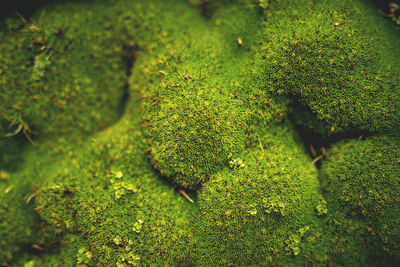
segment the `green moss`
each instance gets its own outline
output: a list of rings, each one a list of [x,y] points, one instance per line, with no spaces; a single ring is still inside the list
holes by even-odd
[[[193,243],[191,224],[196,207],[192,205],[158,177],[152,169],[144,150],[142,134],[139,125],[140,115],[136,113],[132,116],[126,116],[114,126],[98,134],[91,140],[77,149],[71,150],[68,155],[50,167],[45,163],[37,164],[37,176],[34,182],[40,189],[35,199],[36,209],[42,219],[55,228],[60,234],[71,233],[79,233],[88,243],[88,250],[93,257],[92,262],[102,265],[119,264],[124,267],[133,264],[171,264],[175,263],[188,264]]]
[[[115,121],[119,114],[119,107],[127,77],[126,64],[120,39],[116,32],[109,30],[113,23],[113,13],[99,12],[110,5],[100,3],[92,6],[88,2],[77,5],[70,3],[61,5],[47,5],[26,18],[14,16],[3,21],[0,50],[2,56],[0,60],[0,103],[0,112],[2,119],[17,126],[22,122],[33,131],[32,135],[67,135],[75,140],[104,127]]]
[[[275,94],[283,94],[294,98],[294,106],[299,105],[301,110],[295,108],[292,113],[297,122],[319,133],[327,135],[340,132],[356,131],[379,132],[398,132],[399,128],[398,120],[400,107],[399,90],[400,65],[393,55],[399,53],[399,37],[390,23],[382,19],[372,6],[368,6],[362,1],[320,1],[314,4],[309,1],[301,1],[297,3],[279,3],[272,6],[268,15],[265,28],[265,43],[262,50],[260,64],[263,82],[265,89]],[[307,112],[313,115],[302,116]]]
[[[260,129],[252,142],[251,148],[245,150],[239,156],[245,166],[232,169],[226,168],[217,173],[206,183],[199,196],[200,218],[197,225],[197,247],[199,264],[207,266],[215,264],[234,265],[283,265],[304,264],[326,260],[323,253],[318,246],[323,232],[315,209],[321,198],[316,169],[304,152],[304,148],[298,143],[292,127],[287,124],[263,128],[260,124]]]
[[[236,105],[232,104],[232,100],[220,97],[212,90],[205,91],[201,90],[197,91],[188,86],[183,85],[187,88],[192,89],[189,96],[186,91],[177,92],[174,97],[164,99],[159,106],[159,111],[151,119],[150,133],[153,137],[151,141],[152,147],[150,152],[153,165],[160,170],[161,175],[172,176],[175,183],[185,187],[193,188],[208,179],[209,175],[228,163],[231,157],[239,152],[244,145],[245,133],[245,122],[241,108]]]
[[[15,253],[22,249],[26,249],[34,245],[40,248],[45,248],[54,244],[51,239],[56,237],[53,232],[46,232],[47,224],[40,219],[34,210],[32,198],[36,195],[31,190],[26,180],[20,179],[22,175],[14,173],[9,173],[0,169],[0,233],[1,237],[0,244],[0,264],[5,265],[15,258]]]
[[[334,1],[190,1],[201,9],[190,7],[186,1],[123,0],[48,3],[23,18],[8,16],[0,21],[0,52],[5,56],[0,59],[0,135],[21,129],[17,136],[0,138],[0,234],[5,237],[0,242],[0,263],[20,265],[105,265],[365,265],[398,263],[398,214],[395,208],[398,183],[398,141],[390,137],[377,137],[334,144],[322,166],[321,174],[327,201],[321,195],[318,174],[287,117],[287,111],[294,121],[326,136],[338,132],[396,132],[398,128],[398,65],[389,53],[396,53],[397,37],[363,3]],[[188,193],[194,204],[187,200],[182,187],[199,191]],[[36,147],[27,142],[28,137],[35,141]]]
[[[93,264],[92,255],[90,251],[87,242],[83,238],[76,235],[69,234],[62,239],[60,243],[60,248],[43,251],[38,255],[34,255],[27,253],[20,253],[12,264],[18,266],[30,267],[49,266],[89,266]]]
[[[355,263],[396,265],[400,262],[399,245],[400,230],[399,223],[400,215],[399,207],[400,160],[399,139],[390,137],[378,136],[360,140],[343,141],[336,144],[328,151],[326,161],[322,164],[321,177],[326,198],[328,202],[328,210],[334,211],[334,220],[329,223],[336,235],[336,250],[341,252],[338,258],[338,264],[346,264],[353,259]]]

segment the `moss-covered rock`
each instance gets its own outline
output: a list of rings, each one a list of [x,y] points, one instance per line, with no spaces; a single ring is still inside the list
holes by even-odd
[[[1,43],[0,50],[2,56],[0,60],[0,103],[0,117],[16,127],[20,124],[33,131],[32,135],[67,135],[75,140],[104,127],[113,122],[118,118],[127,75],[125,54],[118,33],[112,30],[114,23],[114,12],[101,12],[105,9],[109,9],[110,5],[105,3],[99,3],[95,5],[85,2],[78,5],[71,3],[47,5],[26,18],[21,15],[7,18],[2,22],[0,34]]]
[[[27,15],[1,17],[0,22],[0,99],[0,224],[0,264],[53,266],[94,265],[106,266],[163,265],[357,265],[399,264],[399,220],[397,195],[399,171],[399,141],[392,135],[335,143],[322,162],[321,178],[327,201],[321,195],[317,168],[313,165],[288,117],[324,136],[352,131],[397,133],[399,126],[399,65],[391,54],[396,53],[398,38],[362,1],[224,1],[202,0],[198,1],[160,0],[50,1]],[[186,194],[183,188],[198,190]]]
[[[354,263],[396,265],[400,262],[399,246],[400,230],[400,211],[399,207],[400,197],[400,160],[399,139],[386,136],[369,137],[365,140],[354,140],[338,142],[327,154],[327,160],[323,162],[320,176],[323,184],[324,194],[328,202],[328,208],[334,215],[333,220],[330,221],[330,225],[337,237],[335,241],[336,245],[335,250],[340,252],[337,264],[348,264],[352,258]]]
[[[25,176],[14,173],[11,174],[3,170],[0,170],[0,233],[1,237],[0,244],[0,264],[5,265],[16,258],[15,254],[22,249],[29,249],[39,251],[49,246],[50,248],[54,243],[56,238],[55,233],[47,230],[48,225],[42,221],[34,210],[35,207],[32,200],[35,196],[26,180],[20,179]]]
[[[117,124],[105,131],[100,133],[80,148],[69,151],[68,155],[49,168],[44,164],[38,165],[36,181],[31,181],[40,188],[35,200],[36,209],[42,219],[55,228],[60,234],[77,233],[89,242],[87,250],[92,256],[92,262],[101,265],[118,265],[125,266],[141,264],[189,264],[191,251],[193,244],[191,225],[196,208],[156,175],[147,159],[144,148],[142,135],[139,124],[140,116],[136,113],[125,117]]]
[[[322,200],[316,168],[311,163],[302,146],[297,143],[298,138],[289,124],[261,127],[254,139],[250,148],[243,151],[230,168],[226,168],[215,174],[205,185],[200,192],[199,199],[200,216],[196,232],[197,239],[198,264],[207,266],[216,264],[221,265],[290,265],[299,264],[303,265],[326,260],[323,250],[319,250],[322,228],[315,208]],[[239,160],[243,164],[238,166]]]
[[[362,1],[321,1],[315,2],[306,0],[304,1],[272,4],[267,17],[265,29],[264,45],[260,54],[262,58],[260,63],[262,82],[267,90],[275,94],[285,94],[292,98],[295,106],[300,106],[292,111],[292,115],[298,123],[325,135],[341,132],[355,131],[374,132],[398,132],[400,111],[400,67],[399,62],[394,55],[399,54],[400,38],[388,21],[383,20],[372,6]],[[312,114],[305,117],[304,113]]]

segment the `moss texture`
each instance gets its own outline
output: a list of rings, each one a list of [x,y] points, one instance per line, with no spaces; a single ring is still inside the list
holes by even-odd
[[[50,1],[26,13],[0,17],[0,237],[0,265],[35,266],[97,266],[178,265],[182,266],[247,265],[343,265],[354,266],[399,264],[399,139],[400,67],[397,57],[400,39],[390,23],[377,15],[373,6],[365,1],[263,1],[98,0],[94,1]],[[327,154],[312,160],[297,131],[298,126],[305,127],[330,145]],[[355,132],[369,136],[358,140],[347,139],[347,134]],[[343,140],[330,144],[331,136],[339,133]]]
[[[289,265],[298,264],[303,265],[326,260],[318,249],[322,233],[321,223],[316,211],[316,207],[322,200],[316,168],[306,154],[304,148],[295,141],[298,137],[294,135],[293,127],[287,124],[267,127],[257,133],[250,147],[242,152],[239,156],[244,165],[224,169],[213,176],[205,185],[200,192],[199,199],[200,219],[198,223],[198,255],[199,263],[204,266],[217,265]]]
[[[322,164],[321,175],[321,180],[323,184],[324,194],[328,202],[328,209],[334,212],[335,223],[331,222],[330,226],[338,233],[337,243],[342,247],[344,254],[341,259],[341,264],[347,263],[353,254],[356,262],[364,262],[369,265],[373,263],[380,265],[394,265],[399,262],[400,213],[399,206],[400,162],[399,138],[385,136],[369,137],[365,140],[353,140],[336,144],[328,153],[326,161]],[[355,252],[354,247],[360,248]]]
[[[394,55],[399,54],[400,40],[394,28],[379,16],[373,6],[368,6],[362,1],[319,1],[315,4],[310,1],[295,1],[288,3],[276,3],[269,9],[265,30],[265,43],[261,53],[261,76],[267,90],[277,94],[284,94],[293,98],[295,109],[293,113],[295,120],[317,132],[325,134],[354,131],[379,132],[399,132],[399,110],[400,112],[399,85],[400,64]],[[308,116],[298,115],[309,112]]]

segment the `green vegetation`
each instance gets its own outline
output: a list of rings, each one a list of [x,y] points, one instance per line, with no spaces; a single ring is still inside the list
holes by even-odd
[[[400,37],[391,23],[378,15],[371,3],[360,1],[314,1],[308,0],[286,1],[145,0],[135,1],[124,0],[66,1],[48,2],[27,12],[5,14],[0,19],[0,219],[0,265],[48,266],[237,265],[349,265],[398,265],[400,261],[399,167],[400,67],[398,60]],[[322,155],[313,160],[297,129],[305,128],[320,138]],[[350,139],[355,133],[363,134],[367,138]],[[311,156],[316,157],[314,147],[310,146]]]
[[[215,265],[278,265],[303,265],[324,260],[323,250],[318,247],[322,233],[320,219],[315,209],[322,197],[317,178],[317,170],[305,153],[304,148],[296,142],[298,137],[294,135],[293,127],[286,124],[272,127],[265,126],[260,128],[250,146],[240,154],[244,166],[237,168],[225,168],[213,176],[200,192],[199,198],[200,218],[197,231],[198,239],[198,262],[205,266]]]
[[[398,137],[378,136],[360,140],[336,143],[328,154],[321,170],[321,178],[322,184],[328,204],[328,210],[335,213],[329,226],[338,234],[336,249],[341,248],[345,252],[340,264],[348,263],[353,253],[354,263],[362,263],[370,265],[379,258],[380,264],[389,265],[396,265],[400,259],[399,247],[400,229],[399,191],[400,179],[400,145]],[[368,255],[369,258],[362,258]]]
[[[368,6],[362,1],[319,1],[315,5],[306,3],[312,1],[293,1],[293,3],[277,3],[269,10],[265,30],[265,42],[260,55],[261,76],[265,89],[275,94],[284,94],[293,98],[293,116],[296,121],[324,135],[342,132],[356,131],[373,132],[399,132],[400,100],[399,89],[400,66],[396,55],[400,53],[400,39],[394,27],[380,17],[373,6]]]

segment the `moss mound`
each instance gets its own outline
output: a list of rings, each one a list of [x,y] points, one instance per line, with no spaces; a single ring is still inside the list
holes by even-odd
[[[367,257],[361,260],[369,264],[378,264],[395,265],[399,263],[399,241],[400,233],[399,222],[400,218],[399,201],[400,167],[399,163],[400,154],[398,138],[382,136],[368,138],[364,140],[353,140],[336,144],[328,153],[326,161],[322,164],[321,178],[325,195],[328,202],[328,209],[335,213],[335,223],[331,223],[332,227],[341,234],[337,241],[343,249],[342,263],[346,263],[353,254],[358,253]],[[357,252],[353,248],[361,247]],[[355,246],[348,246],[347,242]]]
[[[305,153],[304,148],[295,141],[298,137],[294,135],[293,127],[286,124],[270,127],[266,127],[255,135],[251,147],[242,152],[236,161],[242,161],[243,165],[232,164],[232,169],[226,168],[216,174],[205,185],[200,192],[199,198],[200,218],[197,231],[198,241],[198,257],[201,264],[207,266],[215,264],[232,265],[261,265],[274,264],[291,265],[322,261],[324,252],[317,249],[322,233],[316,207],[322,201],[322,196],[319,191],[319,182],[317,178],[317,171]]]
[[[314,5],[310,0],[291,3],[277,3],[269,10],[265,30],[265,43],[261,53],[261,78],[267,90],[275,94],[286,94],[294,99],[294,107],[293,116],[297,122],[310,128],[316,132],[326,135],[342,132],[354,131],[375,132],[399,132],[400,90],[399,81],[400,65],[394,54],[399,54],[400,38],[390,23],[381,19],[372,6],[368,6],[362,1],[320,1]],[[308,117],[302,114],[309,112]]]
[[[186,92],[171,99],[164,99],[160,105],[160,110],[152,119],[150,130],[153,137],[151,141],[152,145],[151,154],[153,163],[162,175],[172,176],[174,181],[181,186],[194,189],[202,182],[208,179],[209,175],[228,163],[233,154],[237,154],[244,145],[245,136],[243,115],[240,109],[229,103],[229,99],[217,98],[213,95],[203,96],[201,92],[197,93],[192,91],[191,95],[184,95]]]
[[[189,203],[172,188],[157,177],[146,159],[139,125],[138,116],[135,121],[129,118],[123,119],[116,125],[104,132],[100,133],[92,140],[78,149],[70,150],[67,156],[61,158],[49,167],[46,161],[36,164],[36,177],[29,182],[38,187],[38,192],[34,200],[36,210],[42,219],[50,226],[46,229],[58,233],[61,252],[67,250],[66,254],[77,250],[75,259],[89,265],[96,264],[104,265],[117,264],[124,266],[143,264],[170,264],[174,263],[189,264],[190,247],[193,248],[190,227],[195,209],[188,209]],[[67,245],[72,234],[75,239],[85,239],[88,246],[68,249]],[[46,261],[46,265],[59,256],[40,259],[25,256],[28,261]]]
[[[109,8],[110,4],[101,3],[92,6],[88,1],[78,5],[71,3],[60,5],[47,5],[25,19],[22,15],[5,19],[2,23],[0,37],[2,41],[0,51],[3,56],[0,60],[0,73],[2,78],[0,82],[0,120],[2,124],[21,125],[33,135],[65,135],[79,139],[88,134],[105,127],[118,118],[127,74],[125,56],[118,33],[109,29],[117,22],[113,19],[113,12],[108,13],[100,11]],[[74,23],[68,23],[72,18]],[[1,128],[1,134],[5,133]]]
[[[84,1],[50,1],[22,15],[8,15],[0,18],[0,151],[0,264],[34,266],[243,265],[399,265],[398,193],[399,183],[399,66],[393,54],[398,53],[399,38],[367,2],[355,1],[237,1],[90,0]],[[346,139],[333,143],[326,156],[322,155],[312,161],[296,130],[298,124],[327,139],[316,141],[325,145],[331,140]],[[360,132],[369,136],[364,140],[346,140],[347,133]]]

